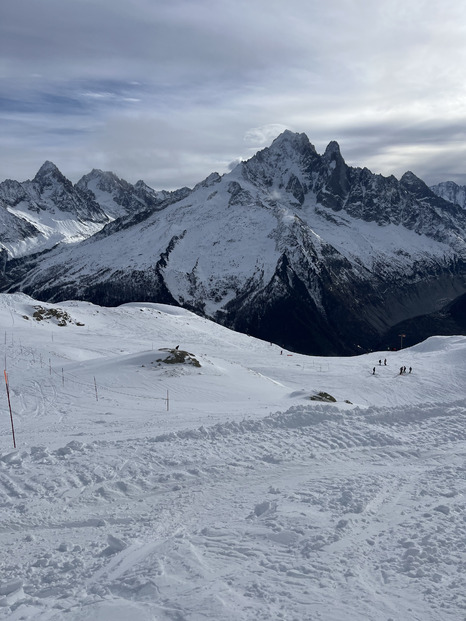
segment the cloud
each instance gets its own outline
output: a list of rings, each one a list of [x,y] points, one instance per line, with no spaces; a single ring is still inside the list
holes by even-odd
[[[330,140],[338,140],[349,163],[376,168],[376,172],[399,174],[404,166],[429,179],[461,178],[465,119],[466,5],[454,1],[412,0],[408,3],[397,0],[338,0],[325,4],[312,0],[236,0],[81,0],[2,0],[0,39],[0,177],[26,178],[33,175],[45,159],[52,159],[73,181],[93,167],[109,169],[133,182],[141,177],[152,186],[171,188],[195,184],[214,170],[225,173],[232,163],[248,157],[270,143],[284,128],[306,133],[321,153]]]
[[[244,139],[245,143],[255,148],[258,147],[268,146],[274,139],[284,131],[291,128],[284,125],[276,123],[273,123],[249,129],[245,134]]]
[[[240,164],[242,160],[238,158],[238,159],[235,160],[229,163],[227,168],[228,172],[230,172]]]

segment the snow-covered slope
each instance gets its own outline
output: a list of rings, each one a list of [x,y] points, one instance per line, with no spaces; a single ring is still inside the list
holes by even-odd
[[[15,263],[7,270],[3,287],[51,300],[78,298],[106,304],[143,300],[181,305],[238,330],[278,342],[296,350],[318,353],[354,352],[381,342],[386,331],[403,320],[435,311],[465,292],[466,254],[466,213],[460,208],[438,197],[413,173],[406,173],[400,181],[346,166],[335,141],[320,156],[305,135],[285,131],[273,144],[222,177],[214,173],[190,191],[165,201],[157,211],[145,211],[110,224],[99,233],[72,248],[60,248],[35,262]]]
[[[464,526],[466,482],[464,467],[466,435],[466,337],[434,337],[410,349],[344,358],[318,358],[293,354],[273,344],[227,330],[180,308],[156,304],[132,304],[110,309],[76,301],[54,306],[17,294],[0,296],[0,320],[5,332],[2,357],[6,366],[17,446],[13,448],[7,397],[4,389],[0,421],[0,619],[47,621],[100,621],[131,620],[249,621],[277,619],[365,620],[416,619],[427,621],[456,621],[463,618],[466,604],[463,581],[466,553]],[[319,396],[335,402],[310,400]]]

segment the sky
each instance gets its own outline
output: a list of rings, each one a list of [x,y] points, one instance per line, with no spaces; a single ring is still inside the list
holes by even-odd
[[[377,0],[334,0],[325,4],[318,0],[58,0],[0,0],[0,181],[9,177],[21,181],[32,178],[45,160],[52,160],[73,183],[93,168],[110,170],[133,184],[140,179],[156,189],[173,189],[196,184],[214,171],[222,174],[270,143],[285,129],[305,133],[320,154],[329,142],[336,139],[348,164],[399,177],[409,169],[429,184],[450,180],[466,185],[466,4],[453,0]]]

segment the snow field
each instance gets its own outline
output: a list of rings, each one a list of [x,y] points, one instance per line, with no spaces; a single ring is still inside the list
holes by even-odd
[[[2,356],[6,362],[18,447],[13,450],[6,394],[0,408],[0,619],[120,621],[133,619],[171,621],[280,619],[359,620],[466,620],[463,576],[466,568],[465,427],[466,337],[436,337],[408,350],[326,359],[293,355],[275,346],[222,328],[181,309],[149,304],[106,309],[75,301],[56,306],[36,302],[22,295],[1,295],[0,314],[5,331]],[[177,346],[193,354],[202,367],[157,363],[167,354],[158,350]],[[38,322],[31,316],[36,305],[66,310],[73,321],[61,328],[51,319]],[[309,395],[322,391],[333,395],[337,403],[310,402]],[[413,366],[413,373],[399,376],[399,366]]]

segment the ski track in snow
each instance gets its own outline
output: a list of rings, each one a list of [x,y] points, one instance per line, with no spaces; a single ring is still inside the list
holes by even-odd
[[[466,566],[466,396],[465,391],[466,337],[436,337],[408,350],[345,358],[320,359],[293,355],[267,343],[231,332],[184,311],[158,305],[128,305],[112,310],[79,303],[62,305],[83,327],[25,320],[35,303],[23,295],[0,296],[0,313],[5,329],[4,350],[19,448],[12,449],[6,396],[0,405],[0,619],[197,621],[206,620],[315,620],[466,620],[464,577]],[[157,363],[160,348],[180,345],[200,360],[201,368]],[[312,402],[308,397],[319,390],[337,397],[337,403]],[[412,374],[398,375],[401,364],[414,367]],[[386,356],[387,366],[377,363]]]

